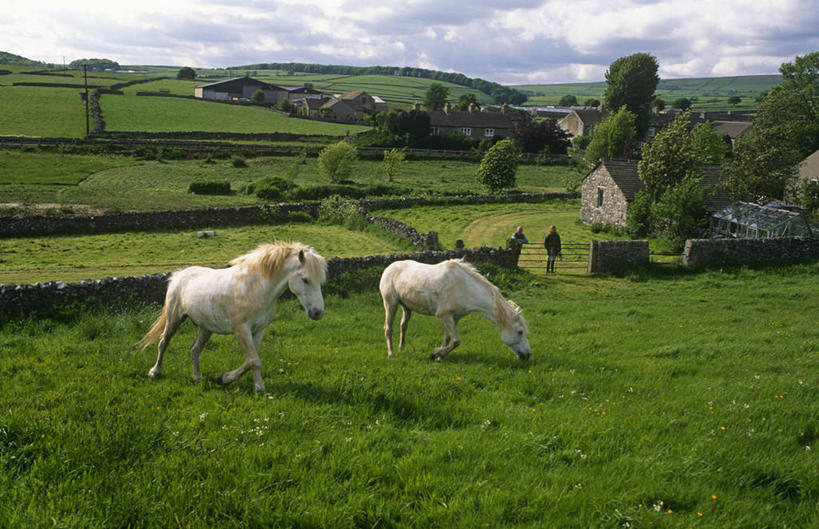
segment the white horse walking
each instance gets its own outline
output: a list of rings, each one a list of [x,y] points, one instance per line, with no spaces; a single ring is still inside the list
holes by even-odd
[[[254,250],[230,261],[230,268],[216,269],[194,266],[173,273],[169,282],[162,312],[140,343],[142,349],[158,341],[158,357],[148,374],[151,378],[159,378],[164,353],[172,336],[187,316],[200,330],[190,350],[193,366],[193,380],[200,381],[199,354],[212,334],[235,334],[245,354],[245,361],[238,369],[220,374],[217,383],[224,384],[232,382],[251,369],[256,390],[264,391],[258,350],[266,327],[274,318],[276,301],[287,287],[297,297],[311,319],[320,320],[324,314],[324,304],[321,287],[326,277],[326,261],[315,250],[300,243],[286,243],[262,244]]]
[[[384,329],[389,357],[394,357],[392,342],[392,325],[398,305],[402,307],[399,348],[404,346],[406,330],[412,311],[437,316],[444,328],[444,333],[441,347],[434,349],[430,359],[441,359],[460,344],[460,337],[456,328],[458,321],[471,312],[477,312],[493,322],[500,332],[502,340],[521,360],[527,360],[531,354],[527,337],[528,329],[520,308],[513,302],[504,299],[498,288],[481,275],[473,266],[460,259],[452,259],[432,266],[411,260],[397,261],[388,266],[382,274],[379,287],[382,297],[386,315]]]

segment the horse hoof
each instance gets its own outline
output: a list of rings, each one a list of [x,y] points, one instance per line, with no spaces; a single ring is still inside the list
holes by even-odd
[[[161,372],[157,370],[153,369],[152,369],[148,371],[148,376],[153,379],[157,379],[161,377]]]
[[[229,383],[229,382],[225,380],[225,373],[223,373],[216,378],[216,383],[220,385],[225,385]]]

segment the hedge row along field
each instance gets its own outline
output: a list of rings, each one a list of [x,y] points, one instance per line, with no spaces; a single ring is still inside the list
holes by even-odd
[[[215,527],[685,527],[811,527],[817,515],[819,468],[816,464],[819,411],[816,386],[819,303],[812,293],[819,267],[812,265],[772,270],[741,270],[639,279],[590,278],[580,282],[551,282],[521,272],[481,269],[523,308],[530,327],[531,361],[522,364],[509,352],[490,323],[474,315],[461,321],[462,345],[442,363],[426,359],[441,335],[437,320],[417,315],[410,324],[407,348],[388,361],[382,333],[383,315],[374,273],[363,282],[370,286],[345,298],[326,296],[326,316],[320,323],[309,320],[295,300],[285,300],[260,349],[266,394],[256,395],[249,376],[226,388],[212,381],[242,360],[234,337],[214,337],[202,354],[203,383],[191,382],[188,348],[196,332],[187,322],[171,344],[161,381],[146,377],[156,353],[134,347],[155,316],[156,308],[77,313],[71,320],[9,321],[0,324],[0,517],[8,527]]]

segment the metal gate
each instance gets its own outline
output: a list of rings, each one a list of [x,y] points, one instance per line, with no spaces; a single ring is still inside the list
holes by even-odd
[[[562,252],[562,260],[558,260],[555,267],[557,272],[564,271],[569,271],[573,273],[584,273],[588,270],[589,248],[589,244],[578,243],[580,244],[564,243],[561,244]],[[547,256],[545,248],[540,244],[525,244],[522,248],[519,260],[519,267],[537,273],[546,273]]]

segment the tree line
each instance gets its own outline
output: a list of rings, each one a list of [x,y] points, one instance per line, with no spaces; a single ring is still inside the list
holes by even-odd
[[[449,72],[412,67],[378,66],[366,66],[328,65],[291,62],[287,63],[261,63],[227,68],[237,70],[260,70],[269,69],[296,72],[321,74],[356,75],[389,75],[429,79],[450,83],[474,89],[491,96],[497,105],[505,103],[519,105],[527,101],[527,96],[518,90],[478,78],[470,78],[461,73]]]

